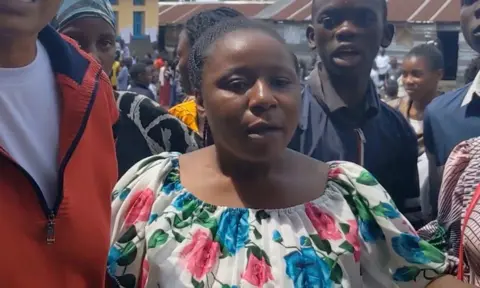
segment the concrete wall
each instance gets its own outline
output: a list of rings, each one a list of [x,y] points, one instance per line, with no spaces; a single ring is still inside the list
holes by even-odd
[[[149,36],[151,42],[155,42],[157,37],[158,29],[158,13],[159,13],[157,0],[145,0],[145,5],[141,6],[133,5],[133,0],[118,0],[118,5],[113,5],[113,9],[118,13],[117,34],[124,39],[126,43],[130,43],[133,32],[133,11],[140,11],[145,13],[144,34]]]

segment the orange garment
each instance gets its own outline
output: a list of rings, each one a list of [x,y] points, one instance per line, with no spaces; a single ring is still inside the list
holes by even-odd
[[[171,108],[170,108],[169,112],[172,116],[173,115],[179,119],[183,122],[191,129],[195,132],[198,133],[199,131],[197,121],[197,108],[196,103],[194,98],[193,100],[189,100],[179,104]]]
[[[73,40],[62,37],[50,27],[46,27],[39,35],[39,39],[49,54],[59,90],[60,104],[60,131],[58,147],[58,164],[59,170],[57,203],[52,211],[45,204],[42,193],[30,175],[11,158],[4,149],[0,147],[0,228],[3,232],[0,242],[2,249],[2,267],[0,271],[1,287],[79,288],[104,287],[110,230],[110,194],[117,179],[117,167],[112,126],[118,117],[118,111],[114,102],[113,91],[108,77],[94,59],[80,50]]]

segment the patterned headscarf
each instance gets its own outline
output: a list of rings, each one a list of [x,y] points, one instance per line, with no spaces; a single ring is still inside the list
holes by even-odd
[[[115,18],[114,13],[109,0],[63,0],[63,2],[57,13],[56,19],[57,29],[60,30],[66,26],[70,22],[77,19],[87,17],[99,17],[103,19],[108,23],[114,28],[115,26]]]

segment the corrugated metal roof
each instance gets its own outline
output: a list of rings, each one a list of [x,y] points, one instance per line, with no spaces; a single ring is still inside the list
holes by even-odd
[[[242,13],[248,17],[255,17],[260,12],[273,2],[239,2],[237,3],[233,2],[221,3],[223,2],[215,3],[180,3],[159,4],[159,25],[169,25],[182,24],[188,20],[193,15],[202,11],[219,8],[220,7],[230,7]]]
[[[456,0],[388,0],[388,7],[389,13],[388,17],[389,21],[396,22],[459,22],[460,5],[460,1]],[[300,21],[310,20],[311,1],[307,0],[291,0],[290,5],[284,5],[284,8],[271,15],[261,15],[266,19]]]

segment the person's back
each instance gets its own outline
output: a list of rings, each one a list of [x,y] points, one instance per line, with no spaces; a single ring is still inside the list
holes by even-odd
[[[108,245],[110,214],[110,197],[108,192],[116,181],[117,174],[112,126],[119,115],[114,105],[112,91],[108,76],[103,73],[99,64],[80,49],[71,39],[63,38],[50,27],[43,28],[54,16],[60,1],[37,1],[30,3],[2,2],[4,9],[0,9],[0,103],[0,215],[3,220],[0,229],[9,235],[0,239],[0,246],[10,248],[3,251],[5,262],[1,270],[2,287],[36,287],[71,288],[103,287],[105,280],[105,268]],[[18,48],[21,42],[23,49],[7,50],[11,47]]]

